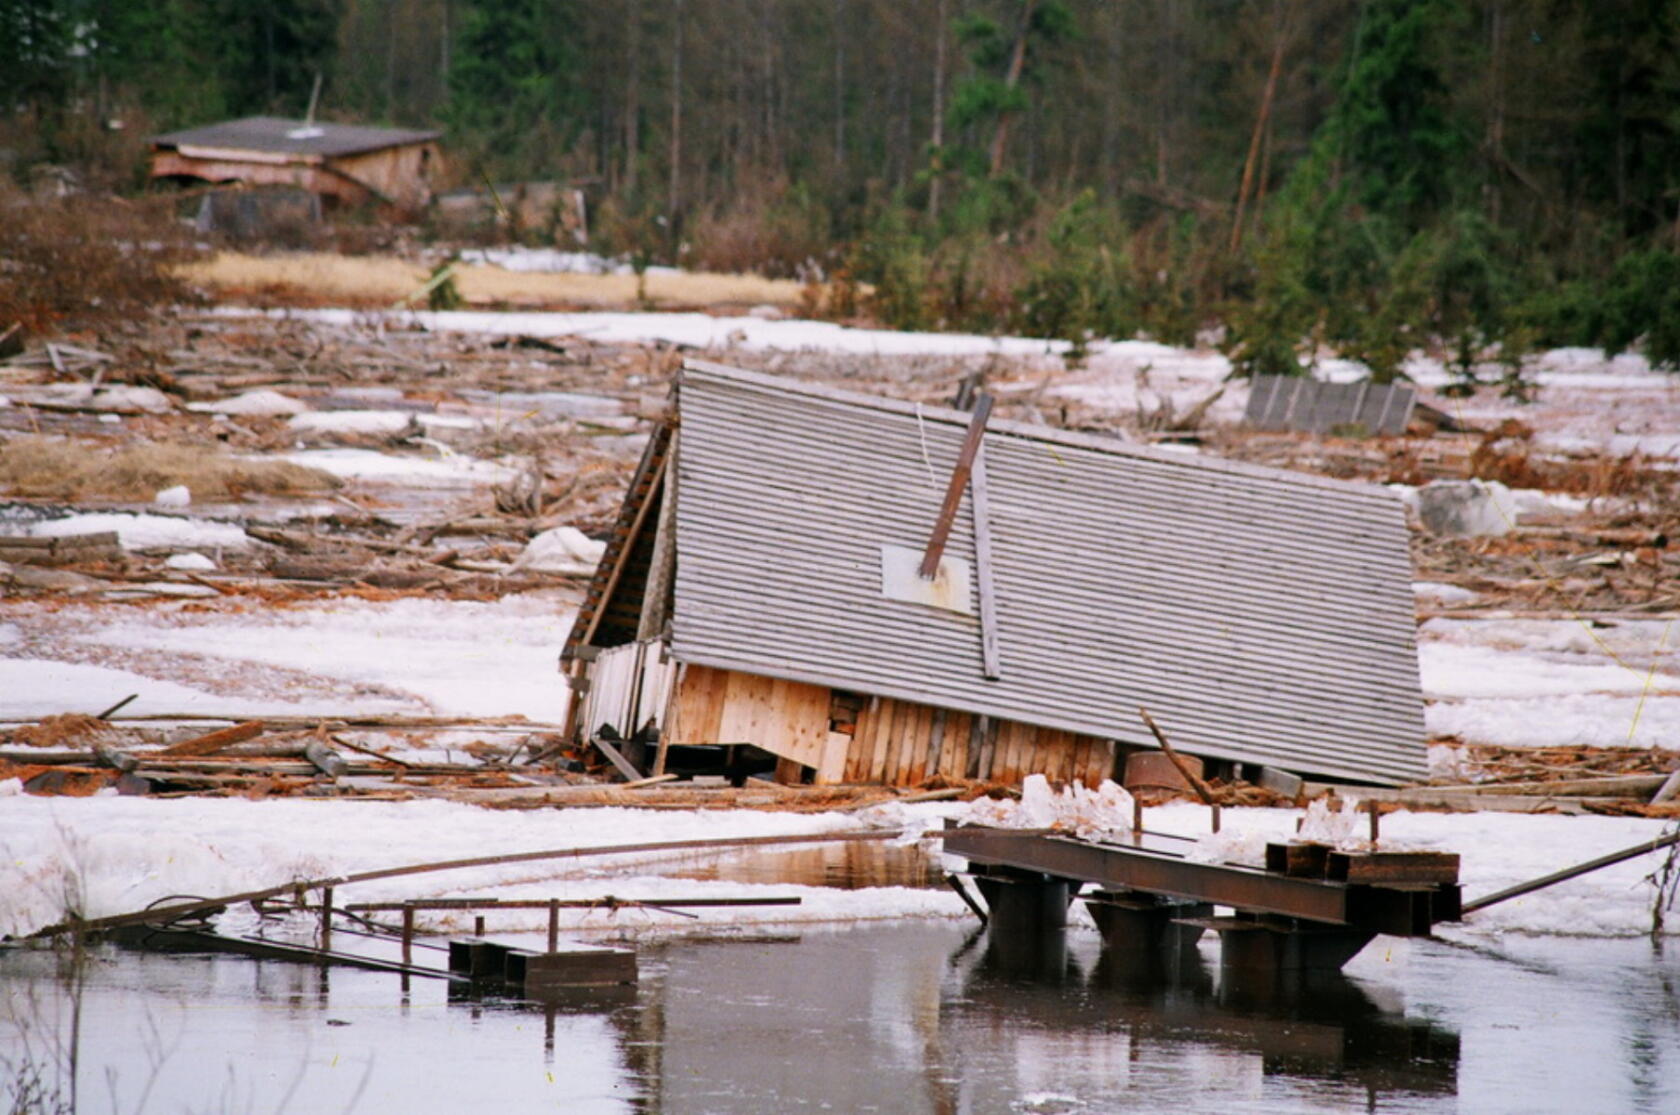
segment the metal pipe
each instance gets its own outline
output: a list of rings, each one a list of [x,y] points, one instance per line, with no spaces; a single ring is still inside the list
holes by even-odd
[[[126,925],[149,924],[240,903],[254,902],[288,893],[302,894],[312,889],[472,867],[551,860],[673,851],[717,850],[810,843],[850,842],[900,839],[904,833],[897,830],[853,830],[840,832],[797,835],[697,839],[548,850],[442,861],[375,870],[272,887],[94,919],[63,922],[37,930],[22,939],[37,939],[79,932],[97,932]],[[943,832],[934,830],[920,834],[925,839],[943,839]]]
[[[670,907],[730,907],[800,905],[803,898],[796,896],[776,896],[741,898],[650,898],[644,899],[622,898],[609,895],[601,898],[576,899],[499,900],[491,897],[475,898],[414,899],[403,902],[363,903],[349,904],[343,909],[358,912],[370,912],[414,909],[421,910],[438,910],[587,908],[585,909],[653,906]]]
[[[955,873],[950,873],[945,876],[947,883],[978,918],[983,928],[990,922],[987,911],[978,904],[962,881],[961,877]]]
[[[1650,841],[1573,866],[1485,896],[1464,904],[1461,912],[1466,915],[1487,907],[1591,872],[1644,854],[1680,843],[1680,830],[1656,837]]]

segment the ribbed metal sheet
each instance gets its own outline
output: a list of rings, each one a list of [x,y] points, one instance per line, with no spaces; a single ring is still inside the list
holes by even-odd
[[[1201,754],[1380,783],[1424,775],[1424,732],[1406,527],[1399,499],[1381,489],[1007,423],[993,423],[985,438],[1003,677],[983,678],[978,618],[882,596],[881,546],[924,546],[967,426],[967,414],[816,388],[709,364],[689,363],[679,378],[678,525],[673,651],[676,659],[910,700],[1146,745],[1153,743],[1136,710],[1146,706],[1176,745]],[[966,493],[946,553],[974,562],[972,510]]]
[[[303,156],[316,155],[332,157],[353,155],[439,139],[442,133],[434,130],[399,129],[319,122],[306,126],[305,121],[268,117],[248,117],[160,135],[152,138],[152,145],[160,147],[194,146]]]
[[[1339,427],[1359,428],[1380,435],[1399,435],[1406,430],[1416,399],[1415,389],[1407,383],[1374,384],[1369,381],[1337,383],[1319,381],[1303,376],[1256,376],[1251,382],[1244,422],[1261,430],[1289,430],[1320,434],[1335,432]]]

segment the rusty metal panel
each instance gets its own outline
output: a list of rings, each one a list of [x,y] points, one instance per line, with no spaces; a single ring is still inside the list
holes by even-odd
[[[882,546],[919,547],[933,525],[970,418],[965,413],[840,392],[702,363],[689,363],[680,377],[676,583],[672,654],[681,661],[846,689],[1151,747],[1136,709],[1147,706],[1177,746],[1196,754],[1385,784],[1424,776],[1424,733],[1407,534],[1400,500],[1384,489],[1133,445],[1112,439],[994,421],[984,436],[998,642],[1007,668],[1000,679],[985,678],[977,617],[882,595]],[[945,552],[972,564],[976,559],[971,508],[965,495]]]

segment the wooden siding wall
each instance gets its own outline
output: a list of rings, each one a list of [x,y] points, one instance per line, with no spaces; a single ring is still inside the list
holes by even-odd
[[[885,698],[871,698],[815,686],[691,664],[683,668],[673,689],[661,744],[750,744],[816,771],[816,783],[861,782],[911,786],[937,778],[1018,783],[1029,774],[1041,773],[1056,783],[1082,782],[1093,788],[1114,775],[1116,746],[1109,740]]]
[[[673,695],[662,738],[662,744],[750,744],[803,766],[821,766],[829,735],[830,692],[827,688],[690,664],[683,669]]]
[[[917,785],[935,777],[1017,783],[1030,773],[1042,773],[1054,783],[1079,781],[1093,788],[1114,775],[1115,751],[1113,741],[1010,721],[979,718],[970,714],[885,698],[866,700],[859,710],[844,769],[847,782],[876,782],[894,785]]]

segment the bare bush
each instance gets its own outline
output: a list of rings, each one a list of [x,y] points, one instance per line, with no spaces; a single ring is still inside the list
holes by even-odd
[[[197,254],[187,230],[174,220],[167,206],[79,192],[57,197],[33,197],[0,182],[0,323],[19,322],[37,333],[61,326],[85,326],[129,315],[152,306],[186,299],[189,291],[170,269]]]

